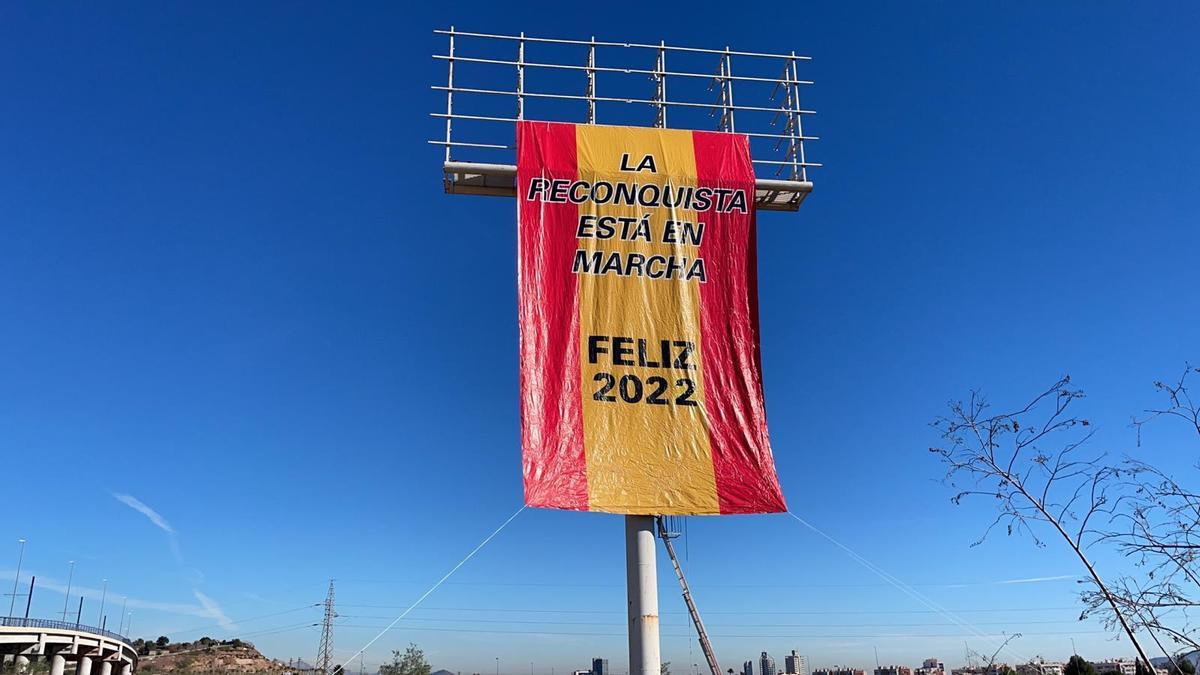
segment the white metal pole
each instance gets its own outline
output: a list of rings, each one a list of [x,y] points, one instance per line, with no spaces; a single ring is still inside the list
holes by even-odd
[[[13,590],[10,602],[10,608],[8,616],[13,616],[14,613],[15,601],[18,592],[19,578],[21,567],[23,560],[23,554],[26,542],[26,539],[18,539],[19,547],[19,555],[14,582]]]
[[[102,598],[97,623],[102,625],[103,621],[105,603],[106,601],[107,585],[107,579],[103,579],[103,583]]]
[[[65,623],[67,619],[68,606],[73,578],[73,572],[75,564],[73,560],[69,562],[70,568],[67,589],[64,601],[64,608],[62,621]]]
[[[655,527],[653,516],[626,515],[625,520],[627,567],[628,629],[630,663],[628,675],[660,675],[661,660],[656,566]]]

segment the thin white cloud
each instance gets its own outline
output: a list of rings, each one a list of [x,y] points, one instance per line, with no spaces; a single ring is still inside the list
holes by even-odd
[[[131,609],[143,609],[204,618],[214,618],[211,610],[201,604],[190,604],[162,602],[129,597],[121,600]],[[107,591],[103,589],[85,586],[75,583],[70,588],[72,599],[82,596],[89,600],[89,607],[106,595],[110,603],[119,596],[119,590],[110,587]],[[65,583],[31,571],[38,578],[37,585],[38,591],[49,591],[61,595],[66,593],[67,587]],[[8,577],[14,574],[14,570],[0,570],[0,577]],[[68,609],[69,613],[74,612],[73,606]]]
[[[236,630],[237,626],[223,611],[215,601],[197,590],[193,590],[193,594],[207,613],[210,618],[217,622],[220,627],[226,630]]]
[[[937,585],[938,584],[929,584],[947,588],[964,588],[982,586],[1009,585],[1023,584],[1044,583],[1068,580],[1075,580],[1079,578],[1078,575],[1068,575],[1060,575],[1037,577],[1006,579],[991,581],[986,581],[953,583]]]
[[[119,501],[145,516],[148,519],[156,526],[169,534],[174,535],[175,531],[167,521],[162,516],[149,506],[134,497],[130,495],[113,493],[113,496]]]
[[[995,582],[1000,585],[1013,584],[1021,584],[1051,582],[1072,579],[1077,579],[1079,575],[1071,575],[1062,575],[1039,577],[1023,578],[1004,580]]]

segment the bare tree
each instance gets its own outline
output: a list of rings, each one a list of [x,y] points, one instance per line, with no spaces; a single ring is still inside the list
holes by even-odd
[[[1040,548],[1047,545],[1040,532],[1046,527],[1071,549],[1086,571],[1102,603],[1107,603],[1112,620],[1124,631],[1145,663],[1150,661],[1116,596],[1111,592],[1086,552],[1089,545],[1106,534],[1095,529],[1093,521],[1110,517],[1120,497],[1112,492],[1119,470],[1102,465],[1103,455],[1085,456],[1083,447],[1095,433],[1088,420],[1071,415],[1070,406],[1084,396],[1081,390],[1070,388],[1070,377],[1063,377],[1019,410],[995,414],[984,397],[973,391],[968,401],[951,402],[949,415],[937,418],[932,424],[941,434],[942,446],[930,448],[947,467],[945,481],[957,490],[952,500],[957,505],[965,498],[979,496],[994,500],[1000,512],[976,544],[981,543],[996,527],[1004,527],[1009,534],[1028,534]]]
[[[1189,614],[1200,610],[1200,494],[1195,487],[1186,487],[1169,474],[1143,462],[1131,459],[1122,463],[1119,473],[1123,495],[1118,508],[1113,510],[1108,527],[1102,538],[1134,561],[1136,573],[1123,576],[1114,581],[1107,593],[1094,589],[1082,594],[1088,611],[1100,615],[1111,628],[1121,615],[1127,618],[1136,630],[1143,630],[1159,641],[1161,634],[1184,650],[1200,650],[1200,629]],[[1166,407],[1148,410],[1148,417],[1133,422],[1140,444],[1143,424],[1160,417],[1181,420],[1200,436],[1200,406],[1193,402],[1187,388],[1187,378],[1200,370],[1189,366],[1174,384],[1155,382],[1155,388],[1167,397]],[[1175,671],[1180,669],[1179,660],[1168,653]]]

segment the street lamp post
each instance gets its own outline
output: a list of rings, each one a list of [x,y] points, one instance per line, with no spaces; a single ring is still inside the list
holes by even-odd
[[[98,627],[103,621],[105,601],[106,601],[107,585],[107,579],[103,579],[102,601],[101,602],[97,624]]]
[[[63,620],[64,624],[67,620],[67,615],[69,603],[71,589],[73,578],[73,572],[75,564],[73,560],[68,562],[70,563],[68,583],[66,594],[64,601]]]
[[[10,604],[10,609],[7,616],[13,616],[18,589],[20,571],[23,559],[23,553],[26,542],[26,539],[19,539],[19,555],[13,589]]]

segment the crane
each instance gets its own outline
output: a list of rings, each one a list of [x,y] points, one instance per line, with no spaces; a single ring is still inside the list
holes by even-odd
[[[674,533],[668,530],[664,516],[658,516],[656,519],[660,537],[663,541],[680,585],[683,598],[688,609],[692,622],[696,629],[699,643],[709,667],[712,675],[722,675],[708,636],[705,629],[684,574],[671,541],[679,533]]]

